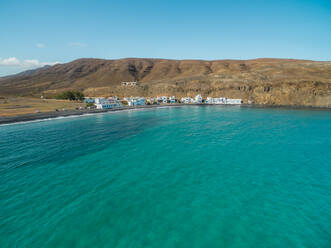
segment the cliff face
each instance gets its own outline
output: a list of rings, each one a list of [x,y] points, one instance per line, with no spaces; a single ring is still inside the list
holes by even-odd
[[[199,93],[204,97],[211,96],[221,96],[233,98],[242,98],[245,103],[249,100],[258,104],[295,105],[326,107],[331,107],[331,62],[321,62],[298,60],[274,59],[204,61],[198,60],[135,59],[106,60],[95,59],[80,59],[69,63],[56,65],[0,79],[0,95],[40,96],[40,94],[51,95],[67,89],[83,90],[86,95],[93,96],[108,96],[112,95],[125,96],[154,96],[158,95],[193,96]],[[141,82],[139,86],[121,86],[121,81],[137,81]]]

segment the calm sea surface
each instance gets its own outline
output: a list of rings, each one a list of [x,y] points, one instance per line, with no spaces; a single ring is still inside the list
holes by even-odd
[[[316,110],[260,109],[238,107],[211,106],[191,106],[185,107],[119,112],[72,118],[0,126],[0,247],[191,247],[331,247],[331,111]]]

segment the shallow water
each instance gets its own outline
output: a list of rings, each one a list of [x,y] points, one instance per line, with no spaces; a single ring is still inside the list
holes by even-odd
[[[109,113],[73,118],[0,126],[0,247],[331,247],[331,112],[318,110],[261,109],[222,106],[192,106],[183,107]]]

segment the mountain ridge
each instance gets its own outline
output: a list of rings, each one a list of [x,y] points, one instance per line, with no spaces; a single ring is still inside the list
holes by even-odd
[[[93,58],[82,58],[70,62],[51,66],[0,78],[0,95],[38,96],[42,95],[51,96],[68,89],[82,90],[88,96],[108,96],[112,95],[125,96],[154,96],[158,95],[193,96],[200,93],[204,96],[221,96],[235,98],[241,98],[246,102],[250,101],[258,104],[295,105],[327,107],[331,106],[331,61],[319,61],[288,59],[260,58],[249,60],[176,60],[156,58],[127,58],[110,60]],[[141,85],[133,87],[120,86],[122,81],[139,81]]]

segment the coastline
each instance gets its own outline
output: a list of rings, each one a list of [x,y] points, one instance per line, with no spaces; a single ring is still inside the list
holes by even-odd
[[[232,105],[220,105],[198,104],[182,104],[179,103],[175,104],[150,105],[138,106],[124,106],[120,108],[110,109],[94,109],[72,110],[60,111],[56,112],[56,111],[36,113],[26,114],[14,116],[0,117],[0,125],[18,123],[23,122],[43,120],[50,119],[55,119],[60,117],[81,116],[83,115],[94,114],[112,112],[122,111],[126,110],[147,109],[167,107],[195,106],[225,106],[223,107],[234,106]],[[250,108],[270,108],[285,109],[308,110],[327,110],[331,111],[331,108],[327,107],[302,106],[284,105],[275,105],[253,104],[242,104],[235,106]]]
[[[50,119],[53,119],[61,117],[80,116],[84,115],[93,114],[112,112],[128,110],[143,109],[159,108],[166,107],[174,107],[183,106],[183,104],[165,104],[163,105],[153,105],[135,106],[129,107],[131,106],[124,106],[120,108],[110,109],[90,109],[76,110],[56,111],[36,113],[26,114],[14,116],[0,117],[0,125],[7,124],[24,122],[31,121]]]

